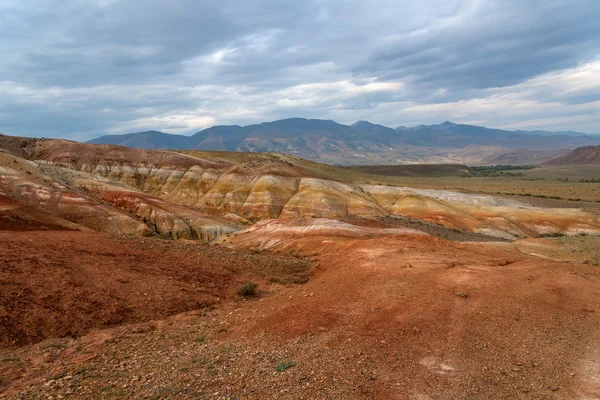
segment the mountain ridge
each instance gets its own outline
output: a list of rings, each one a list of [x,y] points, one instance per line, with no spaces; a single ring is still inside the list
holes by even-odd
[[[150,131],[117,135],[106,135],[85,142],[91,144],[109,144],[148,149],[181,150],[207,150],[284,153],[321,162],[346,165],[427,162],[433,163],[444,162],[462,163],[467,161],[449,155],[454,150],[474,146],[496,147],[495,152],[522,149],[528,151],[572,149],[583,146],[600,144],[600,135],[569,132],[529,131],[508,131],[446,121],[439,124],[392,128],[367,121],[358,121],[351,125],[340,124],[332,120],[290,118],[245,126],[233,125],[219,125],[207,128],[192,135],[177,135],[156,131]],[[494,152],[488,148],[481,158],[489,156]]]

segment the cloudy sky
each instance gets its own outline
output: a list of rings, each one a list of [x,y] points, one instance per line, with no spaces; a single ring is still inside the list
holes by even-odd
[[[600,0],[298,0],[1,0],[0,11],[0,133],[18,135],[88,139],[105,133],[122,133],[153,129],[174,133],[191,133],[216,124],[248,124],[295,116],[336,120],[345,124],[365,120],[390,126],[438,123],[445,120],[511,129],[575,130],[600,134]]]

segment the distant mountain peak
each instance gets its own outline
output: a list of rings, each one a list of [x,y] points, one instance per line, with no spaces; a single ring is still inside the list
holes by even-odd
[[[450,121],[444,121],[444,122],[438,125],[438,126],[446,128],[453,127],[458,125]]]
[[[357,121],[351,125],[349,125],[353,128],[360,129],[368,129],[377,127],[382,125],[378,125],[368,121],[360,120],[361,121]]]
[[[354,128],[361,129],[369,129],[376,128],[389,129],[391,130],[392,128],[378,124],[373,123],[369,121],[364,120],[360,120],[349,126]]]

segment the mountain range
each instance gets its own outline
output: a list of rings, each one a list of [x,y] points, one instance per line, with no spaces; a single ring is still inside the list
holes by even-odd
[[[92,144],[109,144],[148,149],[207,150],[254,152],[273,152],[284,153],[312,160],[334,164],[352,165],[363,164],[384,164],[426,162],[456,162],[476,164],[486,159],[502,160],[504,154],[514,154],[518,148],[521,162],[543,162],[564,154],[576,147],[600,144],[600,136],[574,132],[523,131],[510,131],[463,124],[457,124],[447,121],[440,124],[392,128],[362,120],[348,126],[329,120],[292,118],[247,126],[230,125],[216,126],[205,129],[190,136],[169,134],[158,131],[151,131],[118,135],[106,135],[86,142]]]

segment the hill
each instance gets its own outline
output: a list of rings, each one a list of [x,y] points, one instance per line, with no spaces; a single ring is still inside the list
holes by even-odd
[[[109,144],[148,149],[213,150],[255,152],[275,152],[289,154],[308,159],[333,164],[348,165],[371,164],[440,163],[477,163],[502,151],[508,153],[514,149],[522,149],[519,158],[524,163],[539,162],[537,153],[528,155],[528,151],[551,151],[559,149],[571,149],[579,146],[600,144],[600,135],[579,134],[575,132],[509,131],[462,124],[456,124],[447,121],[442,124],[392,128],[363,121],[350,125],[345,125],[329,120],[292,118],[246,126],[216,126],[205,129],[191,136],[175,135],[152,131],[121,135],[109,135],[90,140],[89,144]],[[480,155],[481,160],[461,157],[456,150],[468,147]],[[550,158],[542,156],[542,161]]]
[[[500,151],[484,158],[479,161],[479,165],[512,165],[535,164],[542,163],[564,155],[570,152],[568,149],[548,150],[537,150],[517,149],[507,150]]]
[[[244,226],[265,219],[288,218],[332,218],[336,219],[401,216],[471,232],[504,238],[534,236],[548,232],[592,232],[600,228],[584,214],[576,210],[566,211],[557,216],[551,211],[533,208],[512,199],[447,191],[405,187],[400,176],[456,176],[458,172],[471,176],[476,174],[466,166],[401,166],[348,169],[308,161],[294,156],[271,153],[217,152],[196,150],[181,152],[135,149],[119,146],[85,144],[62,140],[0,137],[0,165],[3,169],[0,192],[9,200],[12,218],[23,218],[35,211],[30,218],[70,228],[86,228],[96,231],[142,235],[155,235],[177,239],[209,241],[224,234],[241,230]]]
[[[578,148],[563,156],[554,159],[545,163],[549,165],[600,165],[600,146],[586,146]]]
[[[183,149],[188,148],[194,143],[189,136],[170,134],[157,131],[144,131],[146,132],[141,132],[119,135],[106,135],[89,141],[90,144],[105,144],[120,145],[134,148],[151,149]]]

